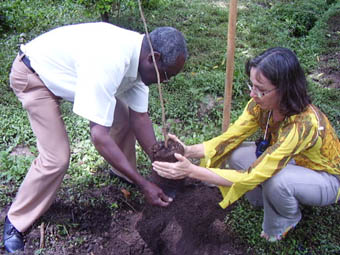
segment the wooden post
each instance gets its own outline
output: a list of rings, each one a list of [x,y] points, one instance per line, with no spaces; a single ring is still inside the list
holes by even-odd
[[[236,24],[237,16],[237,0],[230,0],[229,7],[228,35],[227,42],[227,51],[226,72],[225,87],[224,100],[223,119],[222,128],[222,132],[226,131],[230,123],[231,102],[232,100],[232,89],[233,77],[234,67],[235,45]]]

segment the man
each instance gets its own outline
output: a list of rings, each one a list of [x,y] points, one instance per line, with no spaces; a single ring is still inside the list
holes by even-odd
[[[151,147],[156,141],[151,121],[147,113],[148,99],[148,85],[157,82],[157,76],[148,42],[146,36],[102,22],[66,26],[55,29],[42,35],[25,45],[22,45],[19,54],[13,64],[10,76],[11,87],[27,111],[32,129],[36,135],[39,154],[32,164],[6,217],[4,228],[4,245],[6,250],[11,253],[24,248],[22,233],[51,206],[69,164],[70,151],[69,142],[59,107],[59,99],[72,100],[74,112],[90,121],[91,139],[96,149],[113,167],[139,186],[150,205],[167,206],[172,201],[158,186],[145,179],[136,171],[134,150],[135,137],[151,159]],[[184,36],[172,27],[161,27],[150,33],[156,63],[159,70],[161,82],[164,82],[181,71],[187,58],[187,50]]]

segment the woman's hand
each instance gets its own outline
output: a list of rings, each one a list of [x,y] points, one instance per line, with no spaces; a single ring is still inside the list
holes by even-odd
[[[181,141],[179,139],[176,135],[170,134],[168,134],[168,137],[172,140],[176,142],[177,142],[183,146],[184,150],[184,156],[186,156],[188,151],[188,146],[187,146]]]
[[[188,176],[191,172],[191,171],[193,164],[185,157],[180,154],[175,153],[175,157],[177,158],[178,162],[172,163],[156,161],[152,163],[153,169],[155,171],[162,177],[170,179],[182,179]],[[179,142],[178,138],[176,136],[170,135],[177,139],[175,141]],[[172,140],[173,138],[169,135],[169,136]]]

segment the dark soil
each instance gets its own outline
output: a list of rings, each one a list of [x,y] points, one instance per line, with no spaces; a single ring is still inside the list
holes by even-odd
[[[37,254],[41,239],[45,241],[45,248],[41,254],[58,255],[72,254],[104,255],[108,254],[126,255],[130,254],[137,255],[141,254],[146,255],[205,255],[248,254],[245,248],[229,230],[224,223],[225,217],[229,210],[223,210],[218,206],[221,196],[217,188],[211,188],[193,180],[187,179],[183,185],[182,190],[177,192],[176,197],[169,207],[165,208],[155,207],[132,200],[126,199],[120,189],[113,186],[95,190],[82,196],[100,197],[104,196],[109,199],[122,201],[120,209],[112,213],[108,208],[106,203],[95,207],[89,205],[85,206],[76,204],[67,205],[59,197],[44,216],[28,230],[25,237],[26,241],[25,251],[17,254]],[[8,207],[1,211],[0,220],[3,222]],[[43,239],[40,232],[41,222],[45,222]],[[0,249],[0,254],[4,253],[4,249]]]
[[[205,254],[209,255],[218,254],[245,254],[247,253],[240,243],[234,240],[237,240],[228,230],[224,221],[227,211],[221,209],[217,204],[221,198],[219,192],[216,188],[210,188],[201,184],[193,183],[190,185],[186,185],[184,191],[177,195],[175,200],[167,209],[146,206],[142,214],[142,218],[138,222],[136,226],[139,233],[150,249],[155,254],[180,255],[178,254],[198,255]]]
[[[76,201],[72,202],[68,199],[64,199],[68,194],[65,189],[61,189],[55,202],[47,212],[25,234],[25,251],[17,254],[36,254],[63,255],[67,254],[92,255],[126,255],[130,254],[137,255],[206,255],[248,254],[247,249],[244,244],[240,243],[224,222],[225,217],[229,210],[224,210],[217,204],[222,198],[216,187],[208,187],[201,182],[190,179],[176,181],[168,180],[153,174],[149,177],[174,196],[174,201],[166,208],[152,206],[126,195],[126,190],[114,185],[101,188],[94,188],[88,187],[80,197],[83,201]],[[170,140],[166,148],[163,141],[153,146],[154,160],[177,162],[174,153],[184,153],[183,146]],[[1,224],[4,220],[8,207],[2,210],[0,216]],[[117,210],[110,209],[108,205],[118,202],[119,206]],[[131,187],[129,192],[134,193],[139,190],[135,187]],[[91,199],[95,200],[95,205],[90,204]],[[40,247],[46,247],[38,253]],[[0,249],[0,254],[4,253],[4,249]]]
[[[171,162],[178,162],[174,155],[176,153],[184,155],[184,149],[182,145],[170,139],[169,139],[166,145],[164,141],[156,143],[152,148],[153,158],[154,161]],[[152,174],[152,179],[154,183],[158,184],[169,197],[175,198],[177,191],[183,191],[184,180],[172,180],[161,177],[157,173],[153,171]]]

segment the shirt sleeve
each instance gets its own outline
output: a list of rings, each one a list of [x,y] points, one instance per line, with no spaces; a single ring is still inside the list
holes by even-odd
[[[286,166],[289,161],[297,154],[313,145],[317,136],[317,128],[307,121],[299,122],[292,121],[282,128],[276,143],[269,147],[267,149],[252,165],[246,172],[241,172],[234,170],[226,171],[226,170],[210,168],[210,170],[233,183],[232,187],[226,187],[220,186],[219,188],[223,196],[223,200],[220,204],[222,208],[225,208],[237,200],[248,191],[253,189],[263,182],[270,178]]]
[[[204,151],[205,157],[201,161],[201,166],[206,167],[217,167],[219,168],[230,152],[240,144],[248,137],[255,133],[259,126],[257,120],[255,109],[255,102],[251,100],[247,105],[241,116],[228,128],[226,132],[219,136],[203,143],[204,147]]]
[[[123,93],[119,98],[125,102],[129,107],[130,108],[136,112],[143,113],[147,112],[148,110],[148,105],[149,87],[147,87],[144,83],[140,81],[135,85],[131,88]]]

